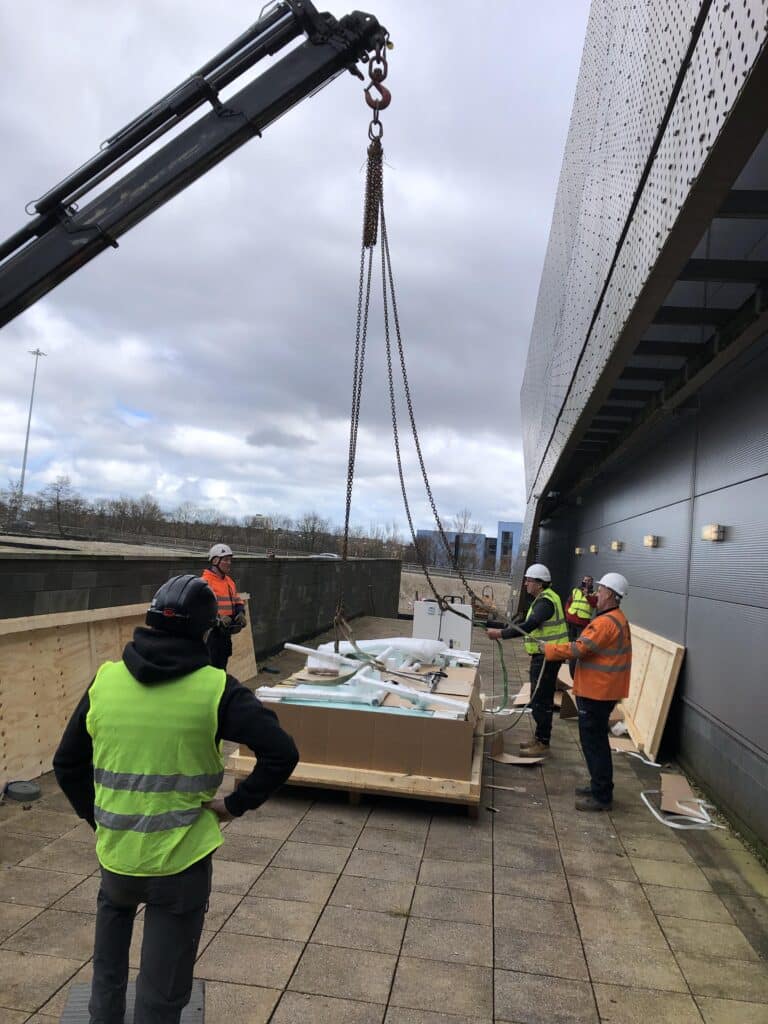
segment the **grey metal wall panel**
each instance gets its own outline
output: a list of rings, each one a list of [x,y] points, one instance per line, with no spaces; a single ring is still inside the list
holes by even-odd
[[[714,491],[695,499],[691,551],[690,594],[702,597],[713,597],[739,605],[749,605],[768,610],[768,475]],[[702,528],[708,524],[725,525],[725,540],[721,542],[704,541],[701,536]]]
[[[580,534],[576,538],[576,545],[586,549],[584,554],[578,557],[578,567],[574,567],[579,577],[585,572],[598,576],[607,571],[617,571],[626,576],[631,586],[676,593],[686,593],[688,561],[688,526],[690,514],[690,502],[679,503],[634,516],[596,531]],[[659,537],[659,547],[644,547],[643,539],[647,534]],[[620,540],[624,546],[621,552],[610,551],[611,540]],[[589,552],[589,545],[597,545],[599,550],[596,555]]]
[[[704,397],[700,426],[697,467],[696,490],[698,494],[764,473],[768,473],[768,415],[766,411],[768,388],[768,353],[762,352],[757,358],[749,360],[733,375]]]
[[[622,606],[630,622],[680,643],[684,643],[686,618],[686,599],[684,595],[648,589],[631,585],[630,593]]]
[[[768,610],[691,596],[688,611],[685,698],[700,707],[729,731],[741,737],[763,755],[768,754],[768,702],[765,698],[766,667],[764,646],[758,639],[768,635]]]
[[[685,710],[685,725],[680,742],[679,759],[685,769],[701,782],[710,795],[741,824],[743,830],[750,832],[764,842],[768,836],[768,775],[765,758],[751,749],[737,738],[724,731],[721,725],[690,705]]]
[[[681,417],[675,421],[672,427],[658,434],[645,444],[643,450],[627,459],[626,469],[596,486],[600,486],[604,524],[617,523],[639,512],[657,508],[687,499],[691,494],[695,424],[692,418]]]

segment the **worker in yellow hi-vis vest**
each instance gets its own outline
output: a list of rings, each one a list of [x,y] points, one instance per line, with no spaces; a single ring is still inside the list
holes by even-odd
[[[594,581],[592,575],[585,575],[578,586],[573,588],[565,604],[564,608],[569,640],[574,641],[578,639],[586,625],[593,619],[597,602],[597,596],[594,592]],[[569,668],[571,679],[575,678],[576,660],[569,660]]]
[[[534,739],[520,744],[520,757],[543,757],[549,753],[554,707],[554,696],[559,666],[555,663],[545,663],[542,647],[545,642],[561,643],[568,640],[565,618],[560,597],[551,587],[551,576],[549,568],[537,562],[526,569],[524,579],[525,590],[532,601],[525,622],[502,629],[491,628],[486,631],[490,639],[506,639],[526,633],[525,650],[530,656],[529,676],[531,689],[530,708],[536,726]]]
[[[96,829],[96,853],[102,869],[96,919],[90,1011],[91,1024],[123,1022],[125,1011],[131,937],[137,907],[146,904],[140,971],[136,982],[135,1019],[143,1024],[177,1024],[190,998],[195,960],[211,887],[212,855],[222,842],[220,824],[261,805],[291,774],[299,758],[293,741],[281,728],[275,715],[233,677],[210,665],[205,639],[217,618],[217,597],[199,576],[176,576],[158,588],[146,616],[147,627],[137,628],[120,661],[103,663],[71,718],[52,762],[58,783],[79,816]],[[224,739],[249,746],[258,758],[253,772],[225,798],[217,797],[224,766],[221,744]]]

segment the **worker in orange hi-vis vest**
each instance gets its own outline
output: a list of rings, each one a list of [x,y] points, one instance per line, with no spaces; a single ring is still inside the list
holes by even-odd
[[[626,577],[612,572],[604,575],[598,582],[596,614],[577,639],[567,643],[547,643],[543,645],[545,658],[549,661],[576,661],[574,692],[579,713],[579,730],[581,745],[590,775],[590,785],[576,788],[576,809],[580,811],[606,811],[612,808],[613,786],[613,767],[608,735],[608,719],[617,702],[629,695],[631,667],[631,638],[629,624],[619,605],[630,589]]]
[[[219,543],[212,546],[208,554],[209,568],[203,571],[202,576],[216,595],[218,607],[218,615],[216,625],[210,632],[207,643],[211,665],[216,668],[226,669],[228,660],[232,653],[232,635],[238,632],[246,625],[245,606],[237,591],[236,585],[230,574],[232,561],[232,550],[227,544]]]

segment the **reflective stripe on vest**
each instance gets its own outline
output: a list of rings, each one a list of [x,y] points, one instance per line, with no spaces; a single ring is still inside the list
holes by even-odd
[[[535,609],[536,602],[544,598],[549,600],[555,609],[553,617],[546,620],[542,626],[532,631],[528,635],[546,642],[560,643],[568,640],[567,626],[560,598],[555,591],[548,587],[540,593],[534,601],[531,610]],[[535,654],[539,652],[538,644],[526,641],[524,646],[526,651],[531,654]]]
[[[201,806],[213,798],[223,778],[223,757],[215,739],[218,726],[218,707],[226,682],[226,672],[207,666],[174,680],[154,685],[140,684],[122,663],[107,662],[100,668],[89,691],[90,708],[85,723],[93,741],[95,801],[94,813],[97,826],[96,852],[101,864],[114,873],[141,876],[177,874],[215,850],[222,841],[217,816]]]
[[[592,618],[593,610],[589,604],[582,590],[577,587],[572,590],[568,607],[569,613],[587,621]]]

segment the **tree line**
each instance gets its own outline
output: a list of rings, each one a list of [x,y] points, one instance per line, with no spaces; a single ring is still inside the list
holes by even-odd
[[[151,493],[136,498],[125,496],[89,500],[77,491],[68,476],[60,476],[42,490],[19,499],[18,487],[12,483],[0,493],[0,524],[9,532],[31,532],[68,538],[133,542],[166,542],[204,548],[222,540],[237,550],[281,554],[342,554],[343,530],[312,510],[293,518],[286,515],[234,517],[187,502],[165,511]],[[373,523],[366,527],[350,526],[348,552],[352,557],[391,557],[414,563],[425,560],[428,565],[450,565],[442,544],[437,538],[418,538],[418,549],[410,539],[403,539],[395,521],[384,525]],[[451,536],[453,560],[463,569],[493,569],[493,564],[474,547],[464,548]],[[450,525],[454,535],[479,534],[481,527],[471,520],[471,513],[465,509],[453,516]]]

